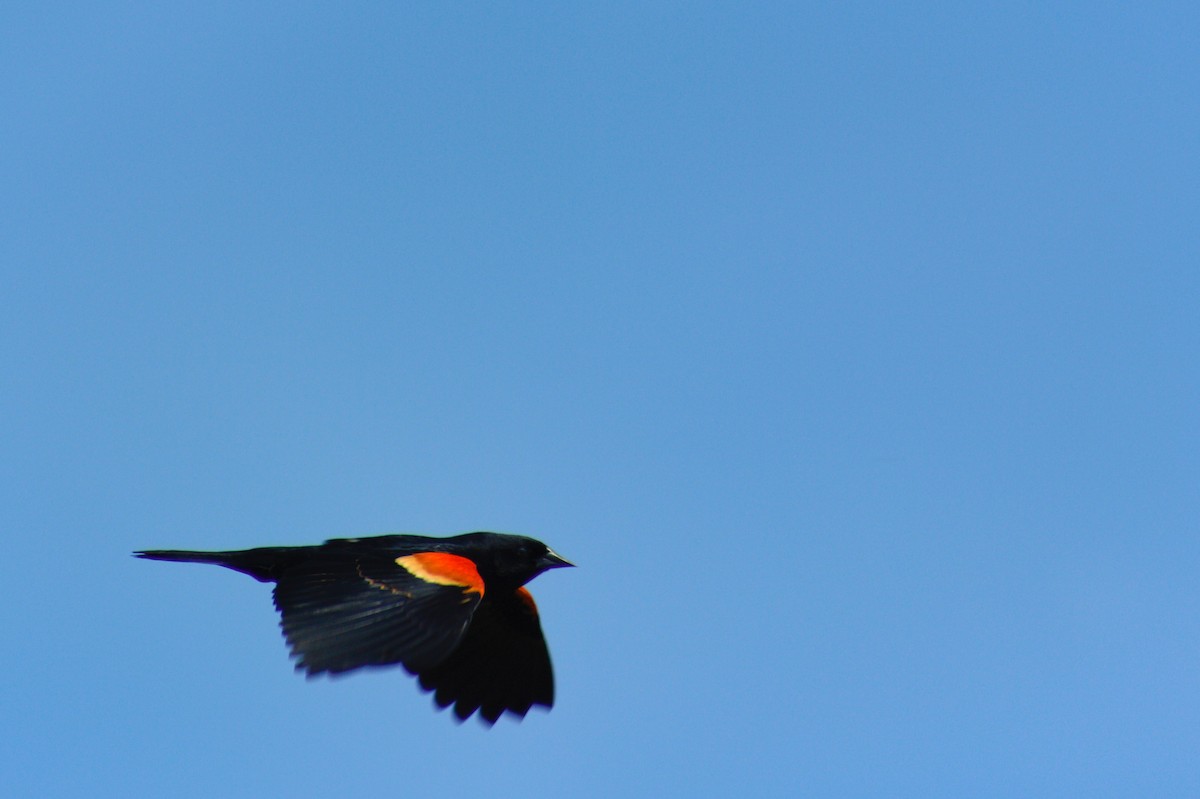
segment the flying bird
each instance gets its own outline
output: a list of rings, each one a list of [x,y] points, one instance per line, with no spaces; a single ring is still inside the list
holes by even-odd
[[[490,726],[506,711],[522,719],[533,705],[552,707],[554,699],[553,673],[535,602],[524,585],[544,571],[573,565],[539,541],[519,535],[475,532],[444,538],[402,534],[332,540],[316,546],[271,547],[219,552],[147,549],[134,555],[154,560],[216,564],[274,584],[274,603],[281,616],[281,627],[298,669],[310,675],[339,674],[370,666],[403,665],[443,709],[452,705],[460,722],[476,713]]]

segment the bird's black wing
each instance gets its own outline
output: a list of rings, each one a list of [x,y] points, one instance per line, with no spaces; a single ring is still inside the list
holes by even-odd
[[[554,688],[552,667],[535,605],[529,592],[522,588],[513,593],[487,596],[477,609],[463,640],[445,660],[429,668],[417,670],[422,688],[434,692],[436,703],[442,707],[454,706],[454,712],[460,720],[465,720],[477,710],[487,723],[493,724],[506,710],[522,718],[533,705],[553,706]]]
[[[274,593],[275,604],[281,614],[281,625],[298,667],[310,675],[345,672],[362,667],[402,663],[413,672],[434,667],[446,658],[462,638],[483,595],[484,584],[472,560],[448,553],[418,553],[394,557],[384,554],[345,554],[310,559],[280,574]]]

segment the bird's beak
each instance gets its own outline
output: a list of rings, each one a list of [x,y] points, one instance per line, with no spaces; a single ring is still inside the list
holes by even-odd
[[[541,562],[543,569],[548,569],[566,567],[574,567],[575,565],[560,556],[552,550],[547,550],[547,553],[542,557]]]

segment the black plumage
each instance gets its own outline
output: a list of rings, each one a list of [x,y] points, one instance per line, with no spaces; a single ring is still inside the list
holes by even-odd
[[[156,560],[207,563],[223,566],[275,585],[274,598],[285,637],[299,669],[310,675],[338,674],[369,666],[403,665],[443,708],[451,706],[461,721],[477,712],[490,725],[506,711],[522,718],[533,705],[552,706],[554,698],[553,674],[536,607],[524,584],[547,569],[572,565],[540,542],[524,536],[479,532],[444,538],[410,535],[395,535],[331,540],[317,546],[269,547],[223,552],[152,550],[135,553],[138,557]]]

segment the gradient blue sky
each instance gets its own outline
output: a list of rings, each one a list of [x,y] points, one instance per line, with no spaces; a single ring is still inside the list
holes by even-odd
[[[1193,3],[480,4],[16,3],[0,8],[0,436],[4,527],[0,778],[5,796],[663,796],[1200,796],[1200,225],[1200,14]],[[456,725],[396,670],[309,682],[292,673],[265,586],[221,569],[137,561],[127,553],[142,547],[234,548],[395,531],[449,534],[479,528],[534,534],[580,565],[534,581],[558,676],[559,706],[518,723]]]

